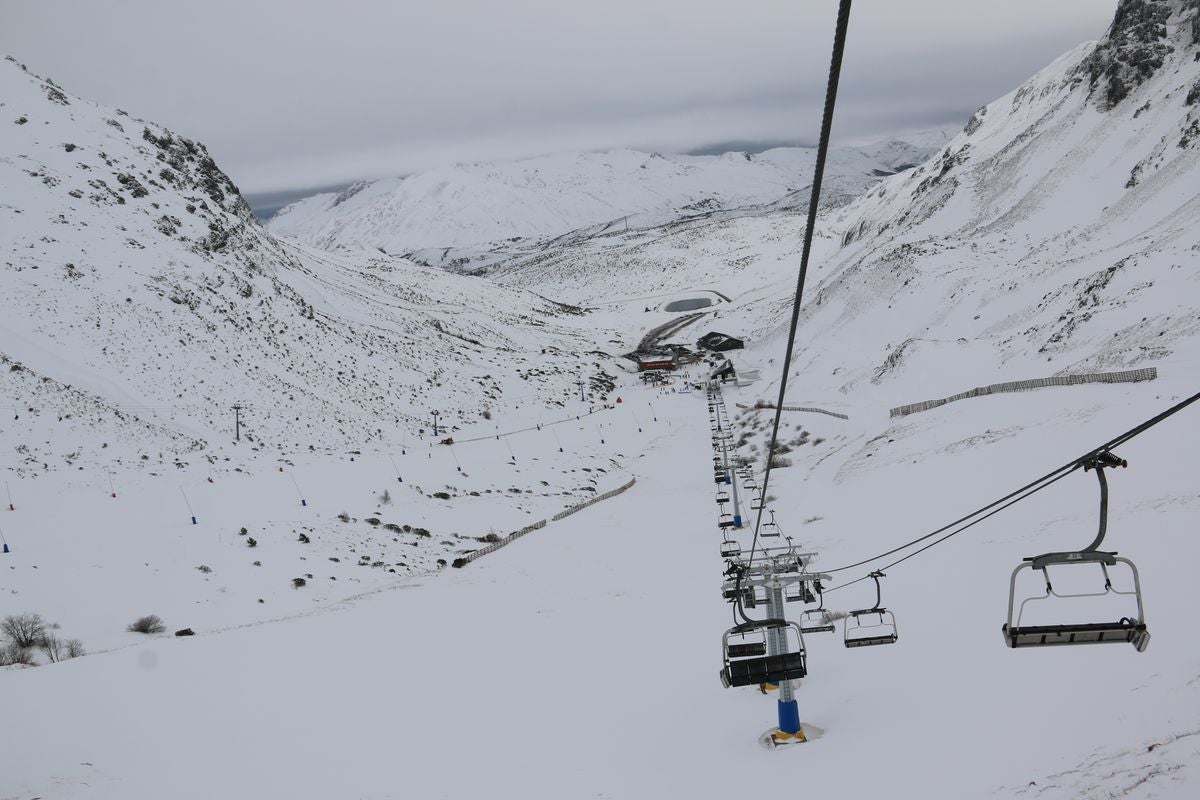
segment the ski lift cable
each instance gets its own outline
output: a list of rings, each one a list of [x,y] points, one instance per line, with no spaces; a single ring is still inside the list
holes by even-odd
[[[800,265],[790,322],[790,326],[770,442],[767,452],[767,465],[764,473],[761,492],[765,501],[767,493],[785,398],[788,375],[791,367],[805,282],[808,269],[822,183],[829,143],[851,7],[851,0],[840,0],[835,32],[819,141],[814,170]],[[759,508],[756,519],[750,557],[753,560],[762,521],[764,502]]]
[[[939,544],[1018,502],[1040,491],[1090,463],[1098,456],[1124,444],[1196,402],[1200,399],[1199,391],[1179,403],[1088,452],[1076,459],[975,511],[918,538],[867,559],[833,569],[823,570],[828,573],[841,572],[868,564],[898,553],[941,534],[945,535],[882,568],[889,569]],[[826,591],[832,592],[866,579],[868,575]]]

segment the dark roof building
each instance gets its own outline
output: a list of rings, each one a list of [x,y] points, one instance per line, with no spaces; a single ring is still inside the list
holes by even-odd
[[[714,331],[706,334],[697,341],[697,348],[720,352],[744,348],[744,342],[734,337]]]

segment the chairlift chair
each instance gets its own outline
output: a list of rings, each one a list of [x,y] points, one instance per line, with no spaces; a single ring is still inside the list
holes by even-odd
[[[740,556],[742,551],[739,543],[725,538],[721,543],[720,554],[722,558],[734,558]]]
[[[749,585],[739,585],[739,581],[735,580],[728,580],[722,584],[722,596],[730,603],[736,603],[739,599],[745,608],[755,608],[755,597],[753,587]]]
[[[817,609],[806,610],[801,613],[798,623],[803,633],[813,633],[836,632],[836,626],[824,606],[824,601],[821,580],[816,580],[813,587],[820,600],[820,604]]]
[[[734,527],[735,521],[732,514],[723,511],[718,518],[718,527],[724,529]]]
[[[898,639],[898,632],[896,627],[894,614],[881,606],[881,592],[879,578],[884,577],[884,573],[876,571],[869,574],[875,581],[877,593],[876,603],[872,608],[850,611],[844,622],[844,643],[847,648],[894,644]]]
[[[784,602],[799,602],[810,603],[816,600],[806,581],[801,580],[784,586]]]
[[[1095,469],[1100,486],[1100,507],[1098,532],[1093,542],[1079,552],[1054,552],[1027,558],[1013,571],[1010,581],[1008,620],[1002,627],[1006,645],[1012,648],[1107,643],[1131,643],[1139,653],[1147,648],[1150,638],[1146,623],[1138,570],[1133,562],[1112,552],[1098,550],[1105,536],[1107,525],[1108,489],[1104,469],[1117,466],[1126,467],[1127,462],[1106,451],[1094,456],[1084,463],[1085,470]],[[1115,621],[1052,624],[1046,625],[1021,625],[1027,604],[1056,599],[1073,599],[1110,596],[1134,597],[1137,615],[1121,617]],[[1063,592],[1055,590],[1050,579],[1050,567],[1072,569],[1086,567],[1099,567],[1104,586],[1100,591],[1082,592]],[[1016,586],[1019,574],[1025,569],[1041,571],[1045,586],[1045,595],[1027,597],[1017,605]],[[1118,563],[1132,575],[1132,590],[1119,590],[1114,588],[1110,570],[1117,568]]]
[[[764,538],[777,538],[781,536],[781,530],[775,519],[774,511],[770,511],[770,520],[762,525],[760,532],[760,536]],[[752,509],[757,510],[753,505]]]
[[[720,673],[721,684],[727,688],[765,684],[775,684],[806,677],[806,654],[801,630],[796,623],[778,619],[747,621],[726,631],[722,636],[723,667]],[[768,638],[771,634],[782,651],[768,656]]]
[[[728,503],[730,499],[728,492],[722,490],[717,492],[716,497],[716,504],[721,505]]]

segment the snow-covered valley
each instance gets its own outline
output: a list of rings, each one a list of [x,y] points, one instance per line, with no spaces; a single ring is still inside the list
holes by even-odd
[[[738,797],[784,790],[847,797],[1191,798],[1200,784],[1200,649],[1189,635],[1200,498],[1191,457],[1200,447],[1200,405],[1192,406],[1115,449],[1130,467],[1110,470],[1109,547],[1140,568],[1151,645],[1008,650],[1002,642],[1010,572],[1028,555],[1084,546],[1096,532],[1096,479],[1081,471],[887,572],[882,596],[899,621],[896,646],[847,649],[838,632],[807,635],[808,676],[795,684],[809,743],[768,752],[756,740],[775,720],[774,696],[720,686],[721,633],[737,621],[723,598],[709,418],[697,363],[666,386],[644,385],[623,358],[650,330],[699,315],[665,340],[690,344],[710,330],[745,339],[729,356],[742,379],[722,386],[738,454],[761,476],[775,399],[801,247],[807,159],[785,156],[656,164],[633,152],[549,158],[537,192],[528,162],[445,171],[458,196],[397,223],[377,211],[423,182],[371,185],[339,204],[364,211],[331,236],[327,197],[297,204],[288,223],[261,228],[200,144],[83,100],[9,62],[0,62],[1,440],[10,511],[0,512],[0,617],[35,612],[88,650],[82,657],[1,668],[0,797]],[[941,527],[1200,391],[1200,7],[1190,0],[1138,3],[1143,10],[983,108],[920,166],[855,186],[835,181],[819,222],[786,401],[845,416],[786,411],[766,506],[821,571],[860,561]],[[889,410],[996,382],[1154,367],[1154,380],[1047,388],[966,399],[903,417]],[[875,589],[858,578],[912,550],[837,573],[826,603],[836,612],[871,606]],[[457,570],[450,563],[542,519],[546,525]],[[163,617],[164,633],[132,633],[125,626],[146,613]],[[629,490],[557,521],[555,514],[633,481]],[[613,178],[587,198],[597,159],[609,159]],[[680,200],[713,195],[721,202],[679,214]],[[670,302],[702,298],[712,304],[669,312]],[[729,533],[749,550],[752,529]],[[504,235],[478,235],[490,219]]]

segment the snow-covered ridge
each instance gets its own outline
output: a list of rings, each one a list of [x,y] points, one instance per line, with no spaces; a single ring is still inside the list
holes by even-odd
[[[160,127],[75,97],[10,60],[0,64],[0,276],[6,309],[0,320],[0,403],[22,413],[6,416],[1,431],[17,450],[21,468],[36,471],[86,459],[123,430],[134,440],[118,457],[137,459],[143,448],[158,463],[161,436],[176,437],[197,455],[216,439],[225,440],[232,404],[257,408],[248,418],[252,440],[292,449],[377,441],[419,428],[435,404],[447,424],[477,417],[485,406],[505,397],[536,395],[546,404],[574,395],[575,371],[602,372],[599,357],[575,355],[592,349],[592,324],[581,338],[575,311],[524,291],[487,286],[396,258],[340,258],[279,241],[259,225],[234,186],[200,145]]]
[[[410,176],[355,184],[342,192],[315,195],[281,209],[267,224],[272,231],[322,249],[376,249],[401,254],[424,248],[460,247],[516,239],[539,239],[633,217],[669,219],[691,213],[773,201],[808,187],[816,150],[789,146],[755,154],[729,153],[718,156],[680,156],[625,150],[551,155],[515,161],[465,163],[428,170]],[[827,169],[826,202],[831,205],[844,202],[884,176],[919,163],[948,138],[946,131],[921,131],[912,133],[913,144],[903,136],[833,149]]]

